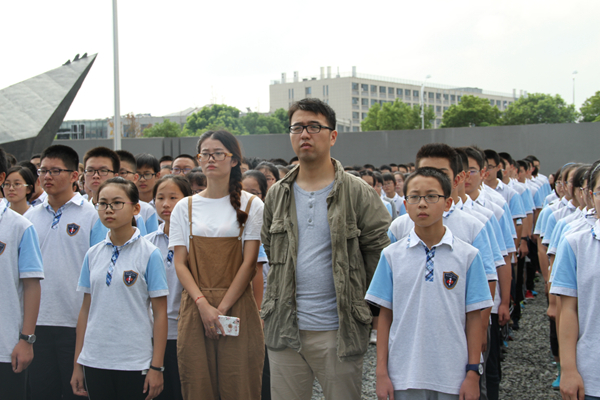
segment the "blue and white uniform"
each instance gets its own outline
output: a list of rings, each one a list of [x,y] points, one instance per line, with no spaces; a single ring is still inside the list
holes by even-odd
[[[19,340],[19,334],[22,329],[24,311],[23,306],[23,286],[22,279],[33,278],[44,279],[42,261],[37,232],[29,220],[8,208],[6,201],[0,201],[0,273],[2,277],[0,281],[0,325],[0,363],[10,363],[13,350]]]
[[[78,192],[72,198],[57,210],[53,210],[47,199],[40,205],[32,209],[26,216],[33,224],[39,236],[40,245],[45,273],[45,278],[41,283],[41,295],[40,308],[37,322],[37,326],[51,326],[75,328],[82,302],[83,296],[76,291],[79,272],[87,250],[94,244],[95,230],[94,226],[98,218],[98,213],[90,203],[84,200]]]
[[[153,320],[149,313],[150,299],[165,296],[169,293],[164,263],[159,249],[141,236],[140,231],[136,228],[132,237],[122,246],[114,246],[108,233],[104,241],[90,248],[86,255],[81,268],[77,291],[91,294],[91,302],[83,347],[77,361],[81,365],[101,369],[139,371],[148,369],[152,360],[153,350],[152,340],[153,332]],[[111,274],[110,285],[107,284],[109,271]]]
[[[167,340],[177,340],[177,324],[183,287],[176,273],[173,257],[173,250],[168,249],[169,243],[169,239],[164,230],[164,223],[162,223],[156,231],[145,236],[145,239],[157,247],[160,251],[166,270],[166,276],[168,285],[169,295],[167,298],[168,335]]]
[[[258,256],[257,263],[263,263],[262,273],[263,275],[263,297],[264,297],[266,293],[267,283],[268,272],[270,268],[268,262],[268,258],[264,249],[264,247],[261,242]]]
[[[502,236],[508,253],[515,252],[516,250],[512,230],[514,230],[514,226],[511,219],[509,219],[504,209],[492,201],[487,199],[484,192],[480,191],[479,195],[476,200],[473,200],[474,204],[484,207],[493,212],[497,220],[500,227]]]
[[[447,228],[442,240],[429,250],[412,229],[409,235],[384,249],[365,299],[370,302],[392,310],[394,314],[389,336],[388,374],[395,390],[424,389],[458,395],[462,383],[466,376],[465,367],[468,362],[468,351],[465,331],[466,313],[491,307],[492,301],[482,260],[477,249],[459,239]]]
[[[158,230],[159,224],[158,217],[155,208],[150,204],[140,200],[139,202],[140,206],[140,211],[139,215],[143,219],[146,232],[149,234]]]
[[[44,191],[43,191],[38,198],[29,203],[32,207],[34,207],[40,205],[46,200],[48,196],[46,192]]]
[[[576,349],[577,368],[583,380],[586,396],[600,397],[600,365],[598,361],[600,357],[600,348],[597,343],[600,333],[600,320],[598,316],[600,309],[600,274],[598,268],[598,260],[600,256],[600,220],[597,220],[593,228],[584,230],[567,235],[559,245],[554,264],[555,271],[550,294],[569,296],[577,298],[579,332]]]
[[[559,221],[569,215],[576,212],[577,208],[572,201],[568,201],[567,205],[555,211],[549,215],[546,221],[544,236],[541,243],[547,246],[550,243],[554,229]]]
[[[526,218],[526,213],[524,205],[521,197],[514,189],[507,185],[502,182],[501,180],[497,179],[497,184],[496,189],[495,187],[495,193],[500,194],[505,201],[506,204],[508,204],[512,219],[522,218]],[[486,185],[484,185],[487,191],[494,190]]]

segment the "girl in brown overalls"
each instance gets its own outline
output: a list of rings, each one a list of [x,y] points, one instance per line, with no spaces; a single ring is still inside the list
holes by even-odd
[[[207,179],[207,188],[200,193],[179,202],[172,213],[171,224],[170,247],[174,247],[174,261],[177,274],[184,288],[182,295],[178,328],[178,360],[183,396],[185,400],[198,399],[219,400],[260,399],[262,370],[264,357],[264,341],[261,323],[250,283],[254,275],[259,247],[263,205],[261,200],[241,190],[241,150],[235,137],[227,131],[207,131],[198,141],[198,159]],[[240,317],[240,332],[238,337],[217,335],[217,328],[224,332],[219,322],[218,315]]]

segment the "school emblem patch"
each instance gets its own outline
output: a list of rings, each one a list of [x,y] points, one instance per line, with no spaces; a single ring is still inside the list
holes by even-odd
[[[446,288],[450,290],[454,288],[458,282],[459,276],[454,273],[455,272],[449,271],[451,272],[444,272],[444,284]]]
[[[2,242],[0,242],[0,256],[3,253],[6,247],[6,244]]]
[[[124,271],[123,276],[123,280],[126,286],[130,286],[134,285],[137,279],[138,275],[139,274],[131,270],[129,271]]]
[[[78,232],[80,228],[80,226],[74,223],[72,223],[67,225],[67,232],[69,236],[75,236]]]

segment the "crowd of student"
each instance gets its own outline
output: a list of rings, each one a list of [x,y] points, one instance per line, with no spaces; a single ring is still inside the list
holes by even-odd
[[[0,148],[0,268],[4,279],[0,280],[0,390],[6,399],[162,399],[310,399],[315,376],[322,385],[326,399],[360,399],[363,357],[369,343],[377,345],[377,399],[499,399],[502,348],[509,330],[518,330],[522,309],[535,296],[534,279],[544,281],[551,327],[550,347],[559,369],[553,388],[560,389],[564,399],[600,399],[599,366],[600,323],[595,317],[600,280],[594,268],[600,253],[600,227],[595,210],[600,206],[600,161],[590,164],[569,163],[548,178],[540,173],[540,162],[534,155],[515,161],[510,154],[470,147],[453,148],[439,143],[425,145],[418,151],[415,163],[342,167],[329,153],[338,138],[333,109],[316,99],[304,99],[290,107],[290,141],[297,156],[290,160],[244,158],[236,138],[226,131],[208,131],[198,139],[197,156],[157,157],[99,147],[88,150],[82,161],[71,147],[56,144],[20,163]]]

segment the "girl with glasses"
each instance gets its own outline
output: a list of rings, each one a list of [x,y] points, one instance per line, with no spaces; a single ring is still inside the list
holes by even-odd
[[[6,179],[2,186],[3,187],[4,195],[9,203],[12,210],[24,216],[31,208],[29,201],[35,191],[35,182],[36,180],[30,170],[24,167],[16,166],[9,169]]]

